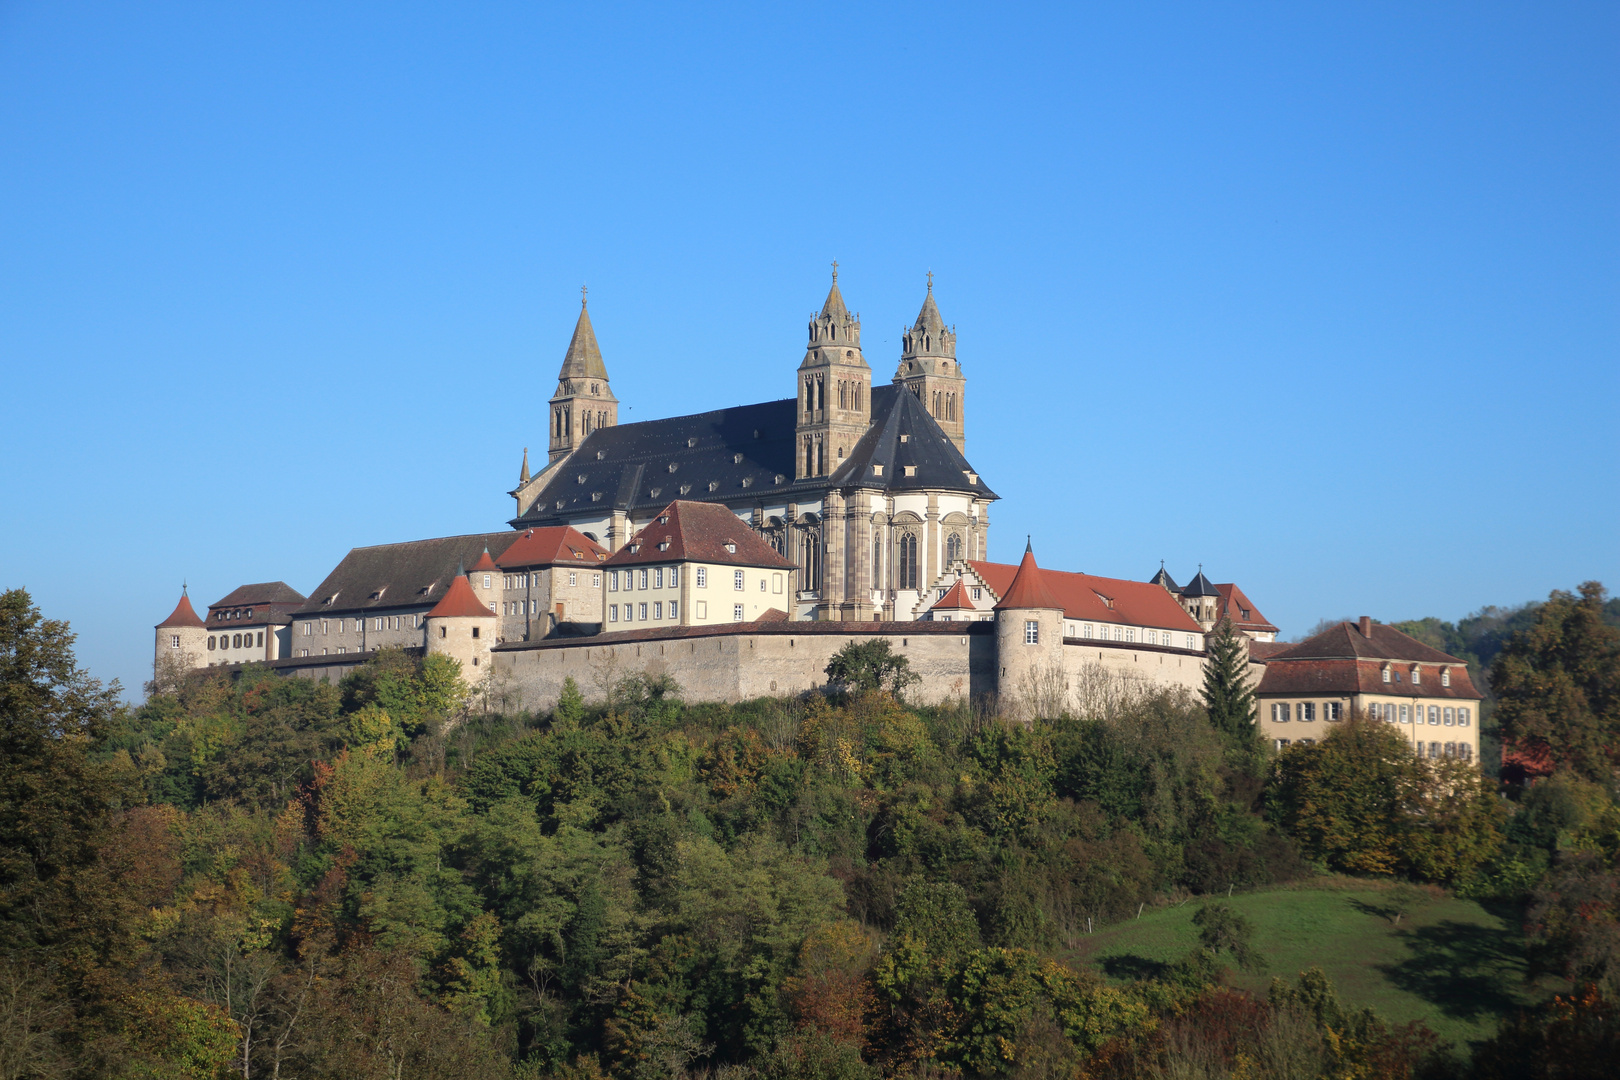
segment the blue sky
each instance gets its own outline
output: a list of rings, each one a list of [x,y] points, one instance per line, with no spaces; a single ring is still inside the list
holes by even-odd
[[[992,556],[1012,560],[1030,532],[1043,565],[1142,579],[1159,566],[1236,582],[1290,635],[1329,615],[1458,617],[1486,603],[1519,603],[1594,577],[1620,587],[1620,388],[1619,9],[1611,4],[637,6],[0,3],[0,388],[7,406],[0,480],[0,586],[27,586],[49,616],[71,619],[92,673],[137,687],[149,670],[151,633],[188,578],[200,607],[243,582],[280,579],[308,592],[351,546],[504,527],[522,447],[545,445],[545,409],[583,284],[627,421],[791,395],[807,315],[821,302],[835,257],[876,377],[889,378],[931,269],[942,313],[958,327],[971,460],[1003,499],[992,511]]]

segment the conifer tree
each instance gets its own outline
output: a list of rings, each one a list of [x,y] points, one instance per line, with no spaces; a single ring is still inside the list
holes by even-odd
[[[1211,725],[1236,748],[1251,749],[1258,738],[1255,722],[1256,700],[1248,678],[1248,650],[1243,636],[1237,632],[1228,618],[1223,618],[1206,640],[1207,658],[1202,695]]]

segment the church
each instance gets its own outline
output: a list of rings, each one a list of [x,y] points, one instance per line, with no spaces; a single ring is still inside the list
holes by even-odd
[[[515,490],[514,530],[569,526],[614,553],[675,499],[724,505],[749,524],[780,554],[798,566],[795,594],[787,601],[789,619],[852,622],[909,620],[927,611],[930,583],[955,562],[987,559],[990,504],[998,498],[965,457],[965,376],[957,356],[955,329],[946,324],[933,296],[932,274],[917,319],[904,334],[898,365],[890,384],[876,386],[862,348],[860,317],[848,309],[839,287],[835,262],[830,292],[807,326],[806,352],[794,375],[794,396],[715,411],[628,424],[618,423],[618,401],[584,301],[550,401],[548,461],[531,476],[527,450]]]

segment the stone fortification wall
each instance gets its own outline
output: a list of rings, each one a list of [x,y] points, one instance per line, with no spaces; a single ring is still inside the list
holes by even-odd
[[[797,694],[826,683],[825,668],[832,655],[849,642],[888,638],[895,652],[906,657],[923,682],[908,692],[908,699],[924,703],[994,694],[996,678],[995,641],[991,624],[901,623],[779,623],[688,627],[606,634],[588,638],[501,645],[493,653],[493,664],[505,694],[526,709],[546,710],[557,702],[565,678],[572,676],[588,698],[597,697],[615,680],[631,674],[670,675],[680,684],[687,700],[734,702],[764,696]]]

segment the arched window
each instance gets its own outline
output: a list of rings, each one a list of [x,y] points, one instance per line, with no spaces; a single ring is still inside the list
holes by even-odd
[[[810,590],[819,590],[821,581],[821,554],[819,536],[813,530],[816,526],[808,526],[804,538],[803,587]]]
[[[842,410],[848,408],[848,381],[840,380],[838,384],[838,407]]]
[[[945,555],[947,566],[953,564],[961,557],[963,545],[961,534],[953,532],[948,535],[946,540]]]
[[[820,439],[816,439],[815,447],[817,454],[817,469],[815,475],[825,475],[826,471],[825,449],[825,445]]]
[[[900,536],[898,544],[898,573],[897,588],[906,589],[914,589],[918,587],[917,539],[915,533],[905,532]]]
[[[814,475],[814,461],[812,439],[806,438],[804,445],[804,476],[810,476]]]
[[[872,562],[871,585],[873,589],[883,589],[883,541],[879,538],[874,540]]]

